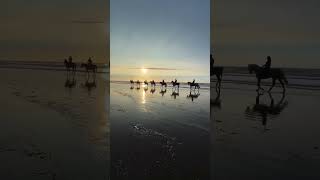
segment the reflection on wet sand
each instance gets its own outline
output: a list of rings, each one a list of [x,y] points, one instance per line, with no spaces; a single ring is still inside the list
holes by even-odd
[[[76,82],[75,75],[73,72],[72,75],[68,75],[70,74],[68,72],[67,77],[65,83],[65,87],[72,89],[73,88],[76,86]],[[71,80],[70,77],[71,76],[72,76]]]
[[[156,90],[155,86],[151,87],[150,93],[154,94]]]
[[[211,98],[210,101],[211,107],[221,109],[221,103],[222,101],[220,97],[221,97],[221,95],[220,90],[217,94],[216,92],[216,97],[215,98]]]
[[[112,154],[112,171],[111,179],[143,179],[209,179],[209,132],[208,128],[209,122],[209,99],[204,96],[209,96],[208,88],[201,90],[202,96],[198,96],[197,101],[192,102],[185,98],[190,92],[186,86],[178,88],[170,88],[163,86],[152,86],[145,92],[147,84],[142,84],[140,90],[131,90],[133,85],[140,86],[132,83],[112,82],[111,85],[111,114],[110,112],[112,135],[111,134]],[[157,90],[159,93],[153,93]],[[185,96],[182,99],[181,95]]]
[[[194,90],[190,90],[189,95],[187,95],[187,98],[191,99],[192,103],[194,100],[194,99],[198,98],[200,96],[199,89],[197,92]]]
[[[81,86],[87,89],[88,93],[89,93],[94,89],[97,87],[96,80],[96,76],[94,75],[91,79],[90,76],[87,76],[87,77],[84,83],[80,84],[83,85]]]
[[[109,90],[107,81],[102,74],[97,75],[96,82],[102,85],[92,91],[89,97],[77,83],[77,80],[86,80],[84,73],[78,72],[73,74],[68,72],[36,70],[14,69],[1,69],[0,74],[2,92],[0,95],[2,100],[0,104],[2,108],[1,115],[2,120],[0,123],[2,136],[0,138],[0,158],[1,162],[0,179],[68,179],[73,176],[76,179],[105,179],[108,177],[109,147],[109,132],[108,117],[109,97],[107,91]]]
[[[246,117],[249,119],[255,120],[258,118],[256,117],[261,117],[262,121],[262,125],[263,125],[265,130],[268,130],[266,126],[267,126],[267,122],[269,117],[275,118],[280,115],[280,114],[288,105],[288,101],[285,101],[285,93],[282,93],[282,96],[280,100],[275,104],[274,99],[271,93],[269,92],[267,93],[269,98],[270,98],[270,104],[262,103],[260,101],[260,97],[264,95],[263,93],[259,93],[258,91],[256,98],[256,102],[254,106],[252,107],[248,106],[245,111]]]
[[[161,88],[160,93],[163,97],[164,95],[167,91],[167,90],[168,89],[164,88],[165,89]]]
[[[179,97],[179,89],[173,89],[172,92],[171,96],[175,99],[177,98],[178,95]]]
[[[255,91],[255,84],[241,84],[225,83],[219,94],[213,85],[211,92],[212,149],[212,168],[211,170],[213,179],[262,179],[266,180],[270,179],[270,174],[274,175],[274,179],[316,179],[319,177],[318,168],[320,164],[319,158],[319,129],[320,125],[318,119],[319,112],[315,111],[314,108],[320,106],[318,99],[320,95],[320,91],[311,91],[303,89],[297,89],[289,88],[284,94],[281,88],[277,88],[273,93]]]

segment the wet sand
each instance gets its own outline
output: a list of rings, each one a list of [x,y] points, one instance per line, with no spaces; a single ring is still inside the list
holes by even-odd
[[[212,167],[211,169],[212,179],[221,180],[246,179],[271,179],[275,180],[290,179],[320,179],[320,174],[319,170],[320,164],[320,120],[319,122],[320,91],[316,91],[306,90],[309,88],[301,89],[289,88],[283,97],[279,87],[274,89],[270,96],[266,91],[263,95],[259,96],[255,90],[257,86],[251,85],[227,83],[222,83],[221,96],[218,96],[214,89],[214,83],[212,83],[211,98],[211,119],[212,123],[211,156]]]
[[[107,94],[109,89],[107,79],[101,77],[106,75],[99,74],[96,78],[96,87],[88,87],[85,79],[85,73],[76,73],[75,78],[76,84],[72,85],[73,79],[71,75],[68,80],[66,72],[62,71],[29,70],[23,69],[7,69],[0,69],[1,106],[0,139],[0,179],[87,179],[108,179],[109,175],[109,123],[107,117],[108,106],[109,102]]]
[[[209,87],[200,89],[198,97],[193,99],[188,96],[190,92],[188,88],[180,88],[178,96],[172,87],[167,87],[162,93],[159,85],[156,87],[154,93],[152,88],[145,89],[143,86],[138,90],[136,84],[133,88],[129,83],[111,83],[110,97],[111,105],[110,113],[111,125],[111,179],[202,179],[206,180],[209,179],[210,154],[209,147],[210,143],[209,136],[210,123],[209,118]],[[197,95],[197,91],[192,93]]]

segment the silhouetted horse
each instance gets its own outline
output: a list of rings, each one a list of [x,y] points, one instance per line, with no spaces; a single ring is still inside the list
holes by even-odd
[[[262,68],[259,66],[255,64],[249,64],[248,67],[248,69],[250,73],[255,72],[256,76],[258,82],[257,83],[258,88],[257,91],[261,90],[260,89],[264,90],[260,85],[261,79],[265,79],[272,78],[272,85],[269,89],[268,91],[270,92],[275,85],[277,79],[281,83],[283,90],[284,93],[286,89],[284,85],[289,83],[288,82],[283,71],[281,69],[277,68],[271,68],[269,72],[267,72]],[[285,81],[285,84],[284,83]]]
[[[271,100],[269,105],[260,103],[260,96],[264,95],[261,93],[257,93],[255,106],[251,107],[249,106],[247,107],[245,112],[247,117],[251,118],[255,116],[261,117],[262,119],[262,123],[266,130],[267,119],[268,121],[268,115],[277,116],[288,106],[288,102],[283,100],[285,100],[285,93],[282,93],[282,95],[281,100],[277,103],[275,105],[274,100],[270,92],[268,92],[268,93],[270,100]]]
[[[224,68],[225,67],[213,67],[211,70],[210,75],[213,76],[215,75],[217,79],[216,86],[216,91],[220,90],[218,91],[220,91],[221,86],[222,76]]]
[[[172,86],[175,87],[177,86],[179,88],[180,85],[181,84],[176,81],[171,81]]]
[[[94,74],[94,76],[97,71],[97,66],[94,64],[89,64],[83,63],[82,62],[81,67],[83,67],[87,70],[86,71],[88,75],[91,70]]]
[[[151,81],[150,82],[151,86],[154,86],[155,88],[156,84],[154,80],[153,80]]]
[[[191,98],[192,101],[195,101],[193,100],[197,98],[201,95],[200,94],[199,92],[195,93],[194,92],[193,94],[191,90],[188,96],[187,94],[187,98]]]
[[[190,87],[191,90],[193,86],[194,88],[195,89],[200,89],[200,85],[197,83],[192,82],[188,82],[188,84]]]
[[[134,82],[133,80],[132,80],[130,80],[130,84],[132,84],[133,86]]]
[[[148,83],[146,79],[144,82],[144,84],[148,86]]]
[[[137,84],[137,88],[135,89],[139,90],[140,89],[140,85],[141,83],[138,79],[135,83]]]
[[[68,62],[65,58],[64,63],[67,70],[68,71],[70,71],[71,68],[74,73],[76,70],[76,63],[70,62]]]
[[[163,86],[167,87],[167,83],[165,81],[164,83],[164,79],[163,81],[159,82],[161,85],[162,88]]]

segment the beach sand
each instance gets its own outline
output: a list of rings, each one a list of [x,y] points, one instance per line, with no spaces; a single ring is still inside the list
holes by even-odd
[[[215,93],[215,83],[211,83],[212,87],[211,94],[211,119],[212,125],[211,142],[211,159],[212,165],[211,169],[212,179],[221,180],[246,179],[249,180],[260,179],[271,179],[275,180],[292,179],[320,179],[320,120],[319,122],[320,91],[315,90],[288,88],[284,98],[281,89],[278,87],[272,91],[271,96],[266,92],[258,98],[255,85],[228,83],[223,82],[220,97]],[[273,98],[273,106],[271,103]]]
[[[166,87],[166,93],[161,94],[161,89],[158,84],[154,92],[149,86],[148,90],[141,86],[141,89],[137,89],[137,84],[132,89],[130,83],[111,82],[110,98],[111,142],[111,179],[196,179],[205,180],[209,179],[210,147],[210,134],[209,136],[210,125],[209,112],[210,114],[209,99],[210,91],[209,87],[200,89],[198,97],[193,99],[187,97],[190,92],[189,88],[180,87],[179,96],[174,96],[175,92],[171,87]]]
[[[77,72],[75,76],[76,84],[72,88],[72,75],[67,82],[67,73],[63,71],[15,69],[2,69],[0,71],[1,106],[0,137],[0,179],[69,179],[82,179],[86,180],[91,179],[108,179],[109,175],[109,124],[107,116],[109,100],[107,95],[109,90],[108,85],[108,78],[101,78],[108,75],[98,74],[96,78],[96,87],[89,88],[85,86],[85,73],[81,73]]]

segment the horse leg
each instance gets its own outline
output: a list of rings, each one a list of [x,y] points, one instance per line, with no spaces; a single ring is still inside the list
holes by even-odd
[[[286,89],[283,81],[281,80],[283,79],[279,79],[279,81],[281,84],[283,89],[283,93],[285,93]]]
[[[218,80],[219,84],[219,91],[221,87],[222,76],[223,75],[219,76]]]
[[[256,91],[258,92],[259,91],[261,87],[260,86],[260,81],[261,81],[258,77],[257,82],[258,89]]]
[[[218,92],[219,86],[219,81],[217,79],[216,86],[215,90],[216,88],[216,92]]]
[[[273,88],[275,86],[276,80],[274,77],[272,80],[272,85],[269,89],[268,91],[270,92]]]

